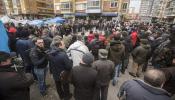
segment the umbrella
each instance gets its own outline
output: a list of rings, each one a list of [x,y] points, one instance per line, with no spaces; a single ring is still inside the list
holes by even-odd
[[[42,20],[34,20],[27,23],[30,25],[40,25],[44,23]]]
[[[62,23],[66,20],[60,17],[56,17],[56,18],[51,19],[45,22],[46,24],[53,23]]]

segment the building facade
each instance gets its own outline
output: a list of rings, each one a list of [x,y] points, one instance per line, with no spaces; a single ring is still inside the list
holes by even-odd
[[[4,4],[3,0],[0,0],[0,16],[2,16],[6,14],[5,4]]]
[[[7,15],[14,16],[28,17],[29,19],[29,17],[32,18],[43,16],[49,17],[50,16],[54,16],[54,11],[53,0],[4,0],[5,6],[7,13]]]
[[[130,0],[55,0],[54,3],[55,14],[58,15],[60,15],[64,17],[71,17],[90,18],[108,17],[118,17],[119,15],[126,14],[128,13],[129,3]]]
[[[166,17],[166,21],[170,23],[175,23],[175,0],[168,0],[167,3],[165,10],[164,17],[165,19]]]
[[[139,15],[140,20],[143,22],[151,22],[152,18],[151,13],[152,13],[152,9],[154,1],[155,0],[142,0],[141,3]]]

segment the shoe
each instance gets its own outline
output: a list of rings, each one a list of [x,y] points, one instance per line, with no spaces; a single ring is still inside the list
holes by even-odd
[[[41,94],[43,97],[47,95],[47,93],[45,92],[41,92]]]
[[[114,81],[113,79],[112,84],[114,87],[117,83],[117,81],[115,80]]]
[[[136,75],[130,72],[129,73],[130,75],[134,77],[138,77]]]
[[[66,96],[64,100],[70,100],[72,97],[72,93],[70,93],[67,97]]]

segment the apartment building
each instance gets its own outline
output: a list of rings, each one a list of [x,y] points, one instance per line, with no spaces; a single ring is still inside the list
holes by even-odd
[[[120,14],[127,14],[130,0],[55,0],[54,4],[55,6],[55,11],[56,15],[62,15],[64,17],[84,17],[84,18],[88,17],[92,18],[99,17],[104,17],[102,16],[109,17],[116,17]]]
[[[31,17],[46,16],[54,16],[54,11],[53,0],[4,0],[5,5],[6,9],[8,15],[13,16],[17,16],[26,17],[30,16]]]
[[[151,22],[152,18],[151,14],[154,1],[155,0],[142,0],[141,3],[139,15],[141,21],[144,22]]]
[[[167,22],[174,23],[175,23],[175,0],[168,0],[167,3],[165,10],[164,17],[166,18]]]

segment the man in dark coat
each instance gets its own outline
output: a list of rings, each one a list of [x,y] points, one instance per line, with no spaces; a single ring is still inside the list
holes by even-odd
[[[175,94],[175,67],[173,66],[174,67],[163,68],[159,69],[161,70],[165,73],[166,79],[166,80],[165,84],[163,88],[173,95]]]
[[[82,62],[81,61],[80,66],[74,67],[73,66],[71,81],[72,79],[72,82],[75,88],[74,92],[75,94],[74,93],[75,100],[93,100],[95,86],[96,86],[97,71],[92,68],[91,67],[92,62],[93,64],[94,59],[93,55],[89,53],[87,53],[83,55]]]
[[[129,74],[135,77],[137,76],[138,78],[140,76],[142,71],[143,65],[144,65],[147,60],[148,62],[148,58],[147,58],[151,51],[151,48],[149,44],[148,45],[148,40],[146,39],[141,39],[141,45],[135,48],[132,52],[133,61],[132,70],[128,73],[131,73]]]
[[[109,59],[114,62],[115,66],[115,74],[113,80],[113,85],[117,85],[115,84],[117,83],[120,72],[120,70],[122,66],[122,62],[124,61],[125,51],[125,47],[120,40],[120,37],[117,35],[115,35],[114,38],[115,39],[111,41],[109,49]]]
[[[135,79],[134,80],[130,80],[125,82],[124,83],[121,87],[119,91],[118,97],[122,100],[124,99],[125,100],[170,100],[170,94],[169,96],[168,92],[163,89],[162,88],[166,80],[165,75],[162,71],[154,69],[153,70],[149,70],[145,73],[144,77],[144,81]]]
[[[68,100],[72,97],[71,96],[69,88],[69,84],[67,76],[70,71],[71,70],[73,65],[72,64],[71,60],[68,57],[65,51],[64,52],[65,47],[64,42],[60,40],[58,40],[53,42],[53,46],[50,52],[49,53],[50,66],[52,71],[53,77],[54,78],[57,90],[58,93],[61,99]]]
[[[11,59],[10,54],[9,54],[5,52],[0,52],[0,85],[1,83],[0,88],[0,100],[30,100],[30,88],[29,90],[30,85],[34,82],[32,75],[28,73],[28,74],[21,73],[17,71],[13,68],[12,67]]]
[[[29,56],[29,53],[30,49],[34,47],[34,46],[33,42],[29,39],[29,35],[30,35],[27,30],[22,30],[20,34],[22,34],[19,36],[21,36],[19,40],[17,40],[16,44],[17,54],[19,54],[22,59],[24,67],[25,67],[25,71],[30,73],[30,72],[34,71],[32,70],[33,68],[33,66]]]
[[[44,43],[43,39],[39,38],[37,38],[35,42],[35,47],[31,49],[30,53],[30,57],[32,62],[34,65],[34,72],[36,75],[39,83],[39,87],[41,95],[45,96],[46,94],[46,84],[45,82],[47,70],[48,61],[48,57],[45,51],[44,44]]]
[[[96,92],[95,92],[96,94],[94,98],[94,100],[107,100],[108,90],[109,85],[110,81],[113,77],[114,71],[114,63],[112,61],[108,60],[107,61],[108,51],[104,49],[100,49],[99,52],[99,60],[95,61],[93,64],[93,68],[98,72],[97,77]],[[100,98],[100,94],[101,92],[101,96]]]

